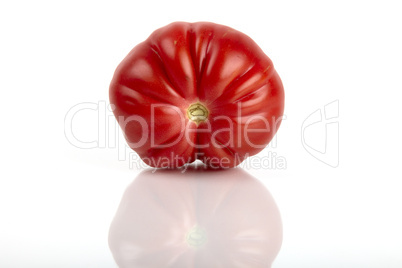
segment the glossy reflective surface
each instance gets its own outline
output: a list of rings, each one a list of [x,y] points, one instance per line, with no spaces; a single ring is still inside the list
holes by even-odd
[[[183,172],[179,170],[147,170],[141,173],[127,189],[110,228],[109,241],[110,248],[119,267],[266,267],[270,267],[280,248],[282,240],[282,224],[278,209],[268,190],[257,180],[240,168],[219,171],[197,170],[194,167]]]

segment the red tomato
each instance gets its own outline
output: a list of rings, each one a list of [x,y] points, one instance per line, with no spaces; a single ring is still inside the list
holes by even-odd
[[[145,41],[137,45],[126,57],[117,68],[110,86],[110,101],[114,108],[114,113],[130,147],[137,152],[144,162],[153,167],[178,167],[198,159],[209,165],[223,168],[236,166],[249,156],[257,154],[270,142],[279,127],[284,108],[284,93],[282,83],[270,60],[251,38],[244,34],[226,26],[205,22],[191,23],[175,22],[157,30]]]

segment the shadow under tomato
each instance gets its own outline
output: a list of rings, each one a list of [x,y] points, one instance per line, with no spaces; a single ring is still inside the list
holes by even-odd
[[[109,246],[116,262],[121,267],[184,267],[188,268],[195,267],[270,267],[279,251],[282,240],[282,224],[278,209],[268,190],[256,179],[240,168],[214,171],[191,166],[186,170],[145,170],[129,186],[123,196],[115,217],[111,223],[109,235]]]

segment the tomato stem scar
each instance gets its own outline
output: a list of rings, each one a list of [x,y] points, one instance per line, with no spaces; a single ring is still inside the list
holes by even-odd
[[[187,117],[191,120],[198,124],[207,120],[208,118],[209,112],[207,108],[202,104],[198,102],[193,104],[192,104],[188,107],[187,112]]]

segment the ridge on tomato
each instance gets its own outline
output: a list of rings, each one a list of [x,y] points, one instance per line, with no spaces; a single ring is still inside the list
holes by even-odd
[[[281,123],[284,107],[284,92],[282,83],[271,61],[251,38],[244,34],[227,26],[206,22],[189,23],[183,22],[174,22],[153,32],[148,39],[134,47],[117,68],[110,85],[110,101],[116,118],[125,135],[128,145],[137,152],[144,162],[153,167],[178,167],[198,159],[211,166],[223,168],[236,166],[249,156],[257,154],[271,141]]]

